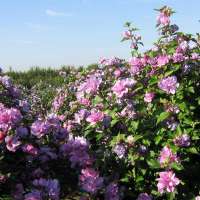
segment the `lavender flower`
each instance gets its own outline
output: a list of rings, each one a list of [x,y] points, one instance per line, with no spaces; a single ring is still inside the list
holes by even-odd
[[[164,78],[158,83],[158,87],[162,90],[166,92],[168,94],[175,94],[176,90],[179,86],[179,83],[177,83],[177,79],[176,76],[171,76]]]
[[[119,191],[118,184],[113,182],[111,183],[106,187],[105,196],[105,200],[120,200]]]
[[[182,134],[184,135],[176,136],[173,141],[175,145],[182,147],[186,147],[190,146],[191,139],[190,138],[187,134]]]
[[[99,172],[94,170],[95,169],[89,168],[85,168],[87,169],[82,169],[80,177],[79,176],[80,185],[84,191],[85,190],[87,192],[92,193],[90,194],[95,194],[98,190],[102,188],[103,184],[103,178],[99,176]]]
[[[126,152],[126,149],[124,145],[122,144],[118,144],[114,147],[113,152],[116,153],[117,156],[121,159],[125,156]]]

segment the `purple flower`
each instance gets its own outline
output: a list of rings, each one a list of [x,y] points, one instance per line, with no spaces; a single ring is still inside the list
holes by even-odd
[[[126,153],[126,149],[124,145],[122,144],[118,144],[114,147],[113,151],[115,154],[116,152],[116,154],[120,159],[124,157]]]
[[[94,194],[100,189],[102,188],[103,184],[103,178],[99,176],[99,172],[94,170],[95,169],[89,168],[85,168],[87,169],[82,169],[81,174],[79,178],[81,188],[87,192]]]
[[[81,109],[79,112],[74,114],[75,122],[79,124],[81,124],[81,121],[85,119],[89,114],[89,112],[85,109]]]
[[[6,132],[11,128],[15,126],[22,120],[22,116],[20,112],[20,111],[15,108],[7,108],[2,104],[0,102],[0,130],[4,131],[5,132]]]
[[[166,124],[169,129],[173,131],[176,130],[177,127],[179,123],[177,122],[173,116],[169,118],[166,122]]]
[[[130,59],[129,62],[129,63],[131,67],[130,71],[132,75],[133,74],[134,75],[139,74],[139,73],[143,67],[143,63],[141,58],[134,57]]]
[[[3,86],[8,89],[12,87],[13,87],[12,81],[10,77],[6,75],[2,77],[0,77],[0,81]]]
[[[50,128],[50,126],[47,122],[40,120],[38,120],[34,122],[31,127],[31,133],[37,137],[40,138],[49,132]]]
[[[96,94],[99,88],[102,81],[102,79],[98,77],[97,77],[94,75],[91,76],[83,83],[78,87],[77,97],[78,99],[84,97],[84,94]]]
[[[146,193],[143,193],[139,194],[139,195],[137,199],[138,200],[152,200],[152,197]]]
[[[158,83],[158,87],[162,90],[166,92],[168,94],[175,94],[176,90],[179,86],[179,83],[177,83],[177,79],[176,76],[171,76],[164,78]]]
[[[17,127],[16,130],[16,136],[18,136],[20,138],[26,138],[24,137],[28,136],[29,133],[27,128],[25,127],[19,126],[21,127]]]
[[[31,107],[29,103],[25,100],[20,100],[19,103],[19,105],[23,112],[28,112],[29,111]]]
[[[43,163],[44,163],[50,160],[56,160],[58,156],[57,155],[55,152],[56,151],[52,148],[47,146],[42,147],[40,148],[38,153],[39,155],[39,160]]]
[[[174,192],[175,188],[180,182],[180,181],[175,175],[172,171],[163,171],[165,172],[160,172],[159,175],[161,177],[157,178],[158,182],[157,186],[158,188],[158,192],[162,194],[162,193],[167,192]]]
[[[183,134],[183,135],[176,136],[173,141],[175,145],[182,147],[186,147],[190,146],[190,142],[191,142],[190,138],[187,134]]]
[[[73,138],[70,138],[68,142],[67,143],[62,145],[60,149],[61,154],[64,156],[69,156],[69,160],[71,161],[71,165],[73,168],[78,165],[78,166],[85,167],[88,165],[90,165],[92,163],[92,159],[90,157],[88,153],[89,147],[89,145],[87,141],[84,137],[77,137]]]
[[[105,196],[105,200],[120,200],[119,191],[118,184],[113,182],[111,183],[106,187]]]
[[[40,191],[39,190],[35,190],[25,195],[24,200],[42,200],[42,195]]]
[[[184,61],[186,59],[182,53],[175,53],[172,58],[175,63]]]
[[[33,185],[38,188],[41,188],[41,194],[40,192],[41,196],[42,196],[46,199],[45,197],[48,197],[48,199],[55,200],[59,200],[60,190],[60,186],[58,180],[54,179],[47,179],[39,178],[41,179],[36,179],[33,181]]]

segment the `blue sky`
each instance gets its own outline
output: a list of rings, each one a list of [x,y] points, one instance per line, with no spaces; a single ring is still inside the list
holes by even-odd
[[[200,24],[198,21],[200,18],[200,0],[103,0],[0,0],[0,64],[5,71],[10,66],[16,70],[24,70],[36,65],[45,67],[50,66],[57,67],[61,65],[84,65],[97,62],[100,57],[109,57],[116,56],[124,58],[129,58],[129,45],[126,43],[120,43],[121,35],[124,29],[123,26],[124,22],[131,21],[139,28],[146,48],[149,48],[157,35],[155,28],[156,20],[156,12],[152,9],[158,8],[164,5],[170,5],[177,13],[173,16],[173,21],[179,25],[181,30],[192,33],[197,33],[200,29]]]

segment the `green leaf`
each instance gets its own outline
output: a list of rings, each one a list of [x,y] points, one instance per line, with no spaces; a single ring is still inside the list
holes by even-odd
[[[151,160],[147,160],[147,162],[150,167],[150,168],[155,169],[156,169],[160,168],[160,165],[158,161],[153,159],[149,159]]]
[[[196,148],[194,147],[190,147],[190,149],[189,147],[187,151],[193,154],[198,154],[198,152]]]
[[[158,116],[157,120],[157,124],[158,124],[166,119],[170,116],[170,113],[168,112],[163,112]]]

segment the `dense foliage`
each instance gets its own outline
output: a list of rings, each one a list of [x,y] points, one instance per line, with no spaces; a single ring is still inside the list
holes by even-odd
[[[200,39],[199,35],[186,34],[178,31],[178,26],[170,23],[170,17],[174,12],[166,6],[158,10],[157,26],[160,36],[151,49],[140,54],[141,37],[136,34],[137,29],[127,22],[122,41],[130,41],[132,56],[128,62],[118,58],[107,59],[102,58],[98,66],[92,66],[88,68],[70,68],[57,71],[50,70],[36,75],[34,80],[27,74],[22,75],[10,73],[19,87],[15,86],[6,74],[1,73],[0,80],[0,198],[5,199],[27,200],[90,199],[120,200],[125,199],[149,200],[156,199],[175,199],[196,200],[200,199],[200,177],[199,173],[200,165],[200,108]],[[42,75],[42,81],[38,81]]]

